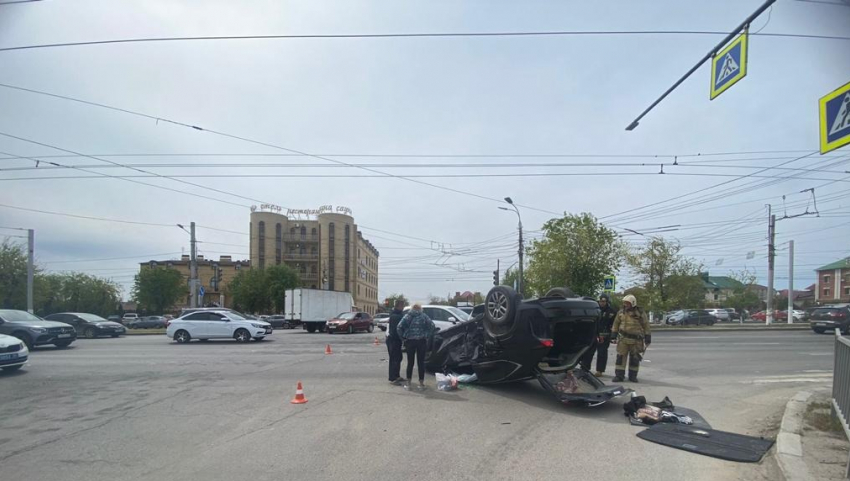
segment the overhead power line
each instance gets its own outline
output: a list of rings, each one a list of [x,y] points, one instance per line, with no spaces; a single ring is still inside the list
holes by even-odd
[[[554,30],[550,31],[457,32],[381,33],[359,34],[309,34],[263,35],[201,36],[161,37],[127,38],[12,46],[0,48],[0,52],[101,45],[152,43],[218,41],[259,40],[355,39],[428,38],[543,37],[633,36],[678,36],[691,35],[712,36],[727,35],[729,32],[717,31],[682,30]],[[845,36],[790,33],[754,33],[750,35],[767,37],[849,41],[850,37]]]

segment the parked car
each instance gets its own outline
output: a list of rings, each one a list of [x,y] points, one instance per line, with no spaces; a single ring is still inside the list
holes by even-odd
[[[436,333],[432,348],[426,357],[426,365],[431,372],[475,373],[480,384],[488,384],[537,379],[543,388],[561,403],[574,402],[597,405],[632,391],[620,385],[606,385],[589,372],[580,368],[579,362],[585,352],[593,346],[597,333],[598,304],[592,299],[572,297],[566,289],[552,289],[545,297],[525,300],[508,286],[496,286],[489,291],[486,298],[484,314],[466,322],[460,322]]]
[[[75,330],[84,337],[89,338],[95,338],[101,336],[119,337],[121,335],[126,333],[125,327],[119,323],[110,321],[94,314],[84,313],[55,313],[45,317],[46,320],[61,322],[74,326]]]
[[[0,334],[10,335],[23,341],[29,350],[36,346],[52,344],[59,348],[64,348],[70,345],[76,338],[76,332],[73,326],[59,322],[45,320],[25,311],[1,309],[0,314]]]
[[[708,309],[706,312],[715,318],[716,322],[728,321],[730,320],[730,316],[728,311],[724,309],[720,308],[715,308],[713,309]]]
[[[468,321],[470,318],[468,314],[456,307],[439,305],[424,305],[422,308],[423,313],[427,315],[434,323],[437,328],[441,330],[449,328],[456,324]],[[405,311],[406,313],[409,309],[409,306]]]
[[[737,321],[741,320],[741,314],[740,314],[733,308],[726,308],[725,310],[728,312],[730,321]]]
[[[346,332],[351,334],[357,331],[365,331],[370,333],[374,331],[374,324],[370,315],[364,312],[345,312],[326,322],[326,329],[329,334],[336,332]]]
[[[762,322],[766,322],[766,317],[767,311],[760,311],[750,315],[751,319]],[[780,320],[784,318],[784,314],[779,311],[774,311],[773,318],[774,322]]]
[[[826,332],[827,330],[832,331],[837,328],[844,334],[850,333],[850,307],[826,306],[817,309],[812,312],[810,319],[810,325],[813,331],[820,334]]]
[[[0,368],[4,371],[16,371],[26,364],[28,359],[29,351],[25,343],[19,338],[3,334],[0,334]]]
[[[694,309],[678,311],[673,315],[668,316],[664,323],[670,325],[713,325],[718,321],[709,311]]]
[[[117,315],[109,315],[107,318],[108,321],[114,322],[121,323],[122,319],[121,316]]]
[[[294,321],[286,318],[286,316],[282,314],[268,316],[264,321],[269,323],[273,328],[286,329],[293,329],[300,325],[299,321]],[[263,316],[260,316],[262,321]]]
[[[673,311],[666,314],[664,318],[663,322],[668,325],[677,325],[681,323],[681,321],[685,314],[685,311],[681,310]]]
[[[253,339],[260,341],[272,333],[272,328],[269,323],[257,320],[250,320],[232,310],[215,310],[205,309],[200,311],[192,312],[171,321],[166,329],[166,335],[178,343],[187,343],[194,339],[205,341],[212,339],[234,339],[238,342],[247,342]]]
[[[462,311],[466,313],[467,315],[471,315],[474,308],[474,306],[458,306],[457,308]]]
[[[138,314],[134,313],[125,313],[122,317],[121,322],[123,325],[128,326],[132,322],[139,320],[140,316]]]
[[[128,328],[137,329],[162,328],[166,328],[168,324],[168,320],[163,316],[146,316],[130,322]]]
[[[373,319],[378,328],[383,331],[387,331],[389,323],[389,319],[390,315],[389,313],[377,313]]]

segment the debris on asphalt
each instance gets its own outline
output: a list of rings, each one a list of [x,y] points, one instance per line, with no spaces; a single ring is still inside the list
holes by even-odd
[[[464,384],[477,382],[476,381],[478,380],[477,375],[473,373],[474,374],[460,374],[456,376],[457,378],[459,383],[464,383]]]
[[[730,461],[758,463],[775,442],[770,439],[743,435],[716,430],[661,422],[636,434],[641,438],[659,444],[695,453]]]
[[[447,391],[456,390],[458,386],[458,378],[454,376],[440,373],[435,373],[436,381],[437,391]]]

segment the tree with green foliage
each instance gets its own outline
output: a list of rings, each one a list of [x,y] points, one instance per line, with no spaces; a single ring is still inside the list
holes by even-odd
[[[26,250],[22,245],[13,243],[6,239],[0,245],[0,307],[7,309],[25,309],[27,300],[27,272],[28,258]]]
[[[403,293],[398,294],[394,293],[385,298],[384,302],[383,307],[388,310],[392,310],[394,308],[396,300],[401,300],[404,304],[406,306],[410,305],[409,300],[405,297]]]
[[[605,276],[617,272],[622,265],[626,250],[625,245],[616,233],[598,221],[592,214],[582,213],[577,215],[567,214],[560,218],[550,220],[543,225],[543,239],[532,241],[528,249],[529,264],[525,272],[525,296],[544,295],[551,287],[569,287],[576,295],[595,296],[602,290]]]
[[[500,284],[506,286],[514,287],[518,285],[519,274],[517,268],[508,268],[505,272],[500,280]]]
[[[120,301],[120,287],[113,281],[78,272],[66,274],[49,274],[45,282],[37,284],[40,289],[47,288],[52,290],[58,288],[58,293],[41,293],[42,298],[50,300],[46,303],[39,305],[38,312],[42,315],[58,312],[82,312],[105,316],[112,314]]]
[[[675,308],[697,308],[704,304],[705,289],[700,274],[701,265],[680,253],[682,248],[679,242],[657,237],[648,240],[645,245],[629,253],[627,260],[630,267],[640,280],[645,292],[645,299],[638,301],[648,309],[665,311]]]
[[[297,272],[289,266],[283,265],[277,265],[265,268],[265,280],[267,287],[267,291],[271,301],[271,305],[276,313],[283,313],[286,311],[285,307],[286,291],[300,286],[301,281]]]
[[[136,275],[132,295],[133,300],[138,304],[139,308],[145,311],[160,314],[165,312],[188,294],[188,288],[182,274],[178,270],[166,268],[154,268],[152,269],[143,269]]]
[[[725,304],[733,308],[740,313],[745,309],[755,311],[762,309],[762,303],[755,288],[757,279],[755,274],[745,269],[741,271],[731,273],[730,276],[741,284],[735,287],[731,296],[728,296]],[[781,306],[787,306],[787,299],[785,304],[774,304]]]

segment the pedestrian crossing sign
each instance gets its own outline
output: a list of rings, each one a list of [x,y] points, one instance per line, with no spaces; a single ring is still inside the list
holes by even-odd
[[[748,30],[745,29],[741,35],[740,35],[727,46],[712,57],[710,100],[714,99],[738,81],[746,76],[747,68]]]
[[[846,84],[820,99],[819,104],[820,122],[820,153],[824,154],[850,143],[850,81]]]
[[[615,280],[616,280],[615,276],[606,276],[604,279],[604,291],[607,292],[613,292],[615,289]]]

